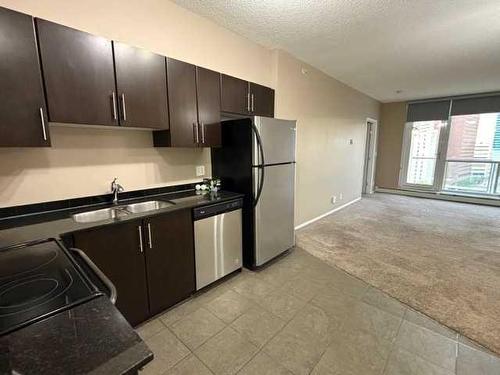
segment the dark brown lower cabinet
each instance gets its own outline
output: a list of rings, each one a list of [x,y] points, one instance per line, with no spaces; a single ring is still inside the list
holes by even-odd
[[[191,295],[195,290],[195,271],[193,227],[190,208],[150,217],[146,219],[120,223],[74,233],[73,238],[74,247],[83,250],[114,284],[117,290],[116,306],[131,325],[135,326]]]
[[[131,325],[136,325],[145,320],[149,317],[149,313],[144,250],[141,246],[141,237],[144,223],[140,220],[106,226],[82,232],[78,232],[73,235],[75,247],[83,250],[101,270],[113,283],[117,290],[116,306],[125,317]]]
[[[151,315],[154,315],[177,303],[191,295],[195,289],[195,268],[192,218],[190,210],[182,210],[163,215],[152,217],[144,221],[148,232],[148,241],[146,261],[147,276],[149,288],[149,301]]]

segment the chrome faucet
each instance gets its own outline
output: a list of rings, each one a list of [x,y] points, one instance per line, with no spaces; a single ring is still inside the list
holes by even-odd
[[[115,177],[111,184],[111,191],[113,195],[113,204],[117,204],[118,202],[118,195],[119,193],[124,191],[124,189],[121,185],[117,183],[117,178]]]

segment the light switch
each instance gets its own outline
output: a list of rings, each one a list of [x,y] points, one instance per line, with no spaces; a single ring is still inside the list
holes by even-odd
[[[202,176],[206,175],[205,174],[205,168],[202,164],[202,166],[196,166],[196,175],[197,177]]]

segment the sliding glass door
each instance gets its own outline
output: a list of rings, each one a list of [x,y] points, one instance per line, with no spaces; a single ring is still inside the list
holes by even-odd
[[[446,126],[446,122],[439,120],[433,120],[431,121],[423,121],[411,122],[406,124],[403,148],[406,152],[403,153],[403,161],[401,179],[400,183],[404,186],[427,190],[436,190],[439,186],[438,172],[441,166],[440,161],[442,139],[444,134],[443,130]]]

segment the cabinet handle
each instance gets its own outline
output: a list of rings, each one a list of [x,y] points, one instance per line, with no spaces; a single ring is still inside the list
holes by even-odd
[[[43,135],[43,139],[46,141],[47,141],[47,137],[45,121],[44,116],[43,108],[41,106],[39,109],[41,119],[41,123]]]
[[[139,249],[142,254],[144,250],[143,248],[143,244],[142,231],[142,226],[138,226],[139,238]]]
[[[148,230],[148,240],[149,248],[151,249],[153,248],[152,243],[152,235],[151,224],[149,223],[147,224]]]
[[[203,122],[201,122],[201,128],[202,144],[206,143],[205,142],[205,127]]]
[[[123,92],[121,95],[122,108],[123,116],[123,120],[125,121],[127,120],[126,107],[125,100],[125,96]]]
[[[116,98],[116,94],[113,90],[112,95],[112,105],[113,115],[113,119],[115,120],[119,119],[117,117],[117,111]]]
[[[196,144],[200,143],[199,142],[199,138],[198,125],[197,123],[193,123],[193,136]]]
[[[247,111],[250,112],[250,93],[247,93]]]
[[[251,94],[251,111],[254,112],[254,94]]]

